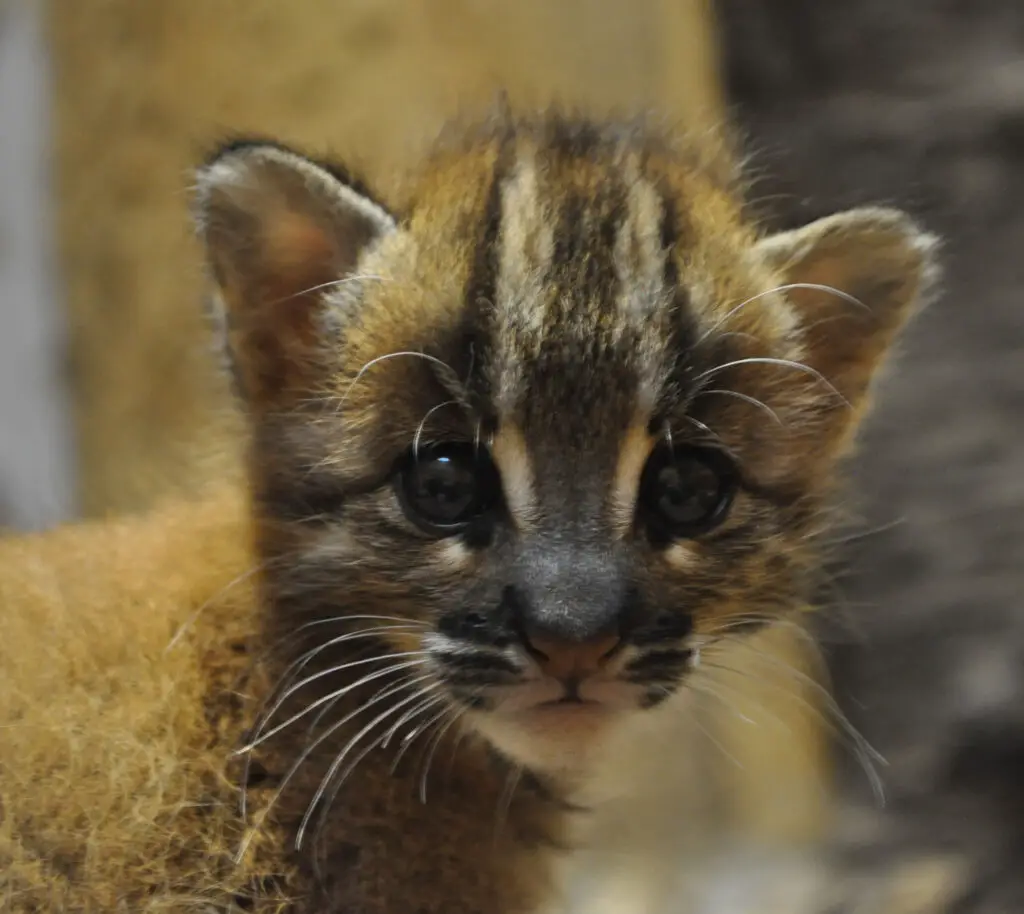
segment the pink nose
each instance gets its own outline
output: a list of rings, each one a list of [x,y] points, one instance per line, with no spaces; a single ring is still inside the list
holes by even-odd
[[[598,672],[607,662],[621,640],[618,634],[612,633],[582,643],[539,634],[527,633],[527,642],[536,661],[546,675],[561,680],[584,677]]]

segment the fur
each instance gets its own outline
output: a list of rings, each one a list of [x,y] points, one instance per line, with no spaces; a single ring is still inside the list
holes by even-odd
[[[794,620],[814,591],[840,462],[850,448],[878,369],[901,326],[933,289],[935,241],[895,210],[858,209],[767,239],[747,218],[733,160],[717,141],[664,134],[649,126],[592,123],[555,114],[522,118],[507,112],[452,131],[411,179],[407,198],[386,205],[342,170],[273,143],[232,142],[199,170],[196,212],[229,351],[251,423],[246,497],[171,510],[163,516],[7,545],[17,573],[14,621],[60,662],[51,680],[41,659],[17,667],[36,697],[11,710],[17,726],[62,691],[109,702],[85,716],[98,739],[83,791],[75,778],[77,729],[60,716],[52,751],[23,728],[24,744],[0,756],[12,854],[33,892],[31,872],[63,872],[65,889],[93,902],[237,892],[255,875],[271,908],[290,892],[299,911],[545,914],[627,896],[634,911],[663,912],[685,847],[695,834],[711,839],[716,803],[702,810],[694,783],[715,783],[700,761],[700,695],[715,693],[715,669],[756,671],[744,648]],[[406,480],[436,444],[473,455],[473,483],[493,498],[456,529],[434,527],[416,508]],[[691,533],[669,532],[648,493],[663,463],[694,452],[724,497]],[[35,777],[50,756],[65,760],[52,782],[74,784],[73,798],[54,791],[62,815],[36,813],[14,771]],[[54,567],[59,551],[108,536],[102,568]],[[582,894],[581,874],[603,856],[615,861],[598,896]],[[121,584],[114,621],[102,630],[103,580]],[[68,852],[46,822],[88,822]],[[38,620],[57,613],[61,642],[37,638]],[[44,609],[22,595],[61,582]],[[233,839],[243,845],[239,871],[227,863]],[[232,747],[246,760],[239,772],[224,767]],[[125,847],[142,856],[126,870]],[[87,579],[87,599],[68,589]]]

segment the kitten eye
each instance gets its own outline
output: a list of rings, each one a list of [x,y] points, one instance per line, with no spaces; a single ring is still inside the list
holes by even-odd
[[[677,447],[673,449],[663,446],[655,450],[646,464],[641,479],[638,506],[653,537],[660,542],[674,539],[691,538],[712,529],[724,520],[737,487],[737,475],[731,459],[721,451],[705,447]]]
[[[411,450],[401,461],[396,480],[396,487],[401,505],[408,518],[426,532],[439,536],[451,536],[461,531],[471,521],[493,507],[500,489],[496,468],[485,453],[467,443],[439,443],[420,447],[414,454]]]

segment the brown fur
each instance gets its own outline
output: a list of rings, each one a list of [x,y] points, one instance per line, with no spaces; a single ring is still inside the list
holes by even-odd
[[[456,129],[410,181],[408,197],[389,211],[343,173],[268,144],[233,144],[199,172],[197,213],[225,320],[227,344],[252,420],[250,472],[258,607],[237,577],[252,568],[244,509],[211,506],[108,530],[115,544],[99,576],[128,574],[116,544],[155,541],[152,561],[135,560],[122,610],[160,583],[160,606],[127,654],[120,633],[104,648],[118,652],[116,682],[131,682],[140,660],[156,693],[182,681],[195,691],[160,717],[173,775],[129,842],[145,851],[137,877],[107,882],[101,859],[71,866],[70,886],[137,896],[189,884],[203,894],[269,866],[305,911],[535,914],[563,910],[577,860],[618,849],[623,885],[645,882],[635,910],[662,911],[683,846],[680,798],[702,777],[691,721],[694,699],[744,660],[745,630],[788,621],[812,593],[838,460],[847,452],[881,358],[930,281],[932,241],[897,212],[861,209],[767,240],[746,220],[730,157],[712,138],[698,144],[644,127],[594,124],[553,115],[521,120],[504,111],[487,123]],[[504,504],[455,536],[423,532],[392,484],[404,453],[435,441],[473,442],[493,454]],[[639,493],[648,456],[693,446],[727,454],[740,482],[728,513],[711,530],[661,541]],[[602,710],[515,710],[516,697],[541,689],[523,645],[564,645],[577,660],[611,623],[625,652],[609,663]],[[256,860],[241,873],[197,862],[220,859],[242,828],[222,759],[234,745],[256,765],[246,773]],[[35,844],[49,861],[67,858],[41,825],[18,812],[11,833],[20,858]],[[61,620],[60,658],[77,670],[86,638],[75,620]],[[203,837],[183,858],[147,848],[158,835],[195,833]],[[259,675],[228,690],[254,698],[220,707],[228,678],[250,669],[257,650]],[[617,824],[634,801],[650,811],[626,842]],[[125,841],[125,789],[109,815],[111,842]],[[37,774],[36,743],[26,741],[10,770]],[[466,658],[489,677],[482,688],[458,686]],[[107,695],[104,673],[85,658],[88,693]],[[91,534],[70,531],[46,543],[8,548],[54,550]],[[39,679],[17,722],[55,686]],[[178,548],[210,556],[195,578]],[[113,723],[149,743],[143,717]],[[112,700],[108,714],[146,713],[140,703]],[[196,793],[216,796],[212,812],[184,806]],[[506,693],[495,693],[496,672],[517,677]],[[694,659],[704,646],[709,672],[699,672]]]
[[[248,874],[231,863],[242,837],[236,792],[227,775],[227,757],[237,741],[253,669],[248,646],[258,630],[251,585],[248,522],[241,493],[226,490],[199,502],[166,505],[144,518],[83,524],[44,535],[0,540],[0,603],[4,608],[0,646],[2,746],[0,753],[0,896],[5,911],[187,911],[222,905],[247,888]]]

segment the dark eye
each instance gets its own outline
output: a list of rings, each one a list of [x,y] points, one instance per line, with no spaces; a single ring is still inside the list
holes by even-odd
[[[710,448],[679,446],[673,448],[661,446],[652,453],[641,477],[638,510],[654,539],[661,542],[694,537],[711,529],[723,521],[727,513],[737,486],[737,473],[731,459],[723,452]]]
[[[440,443],[420,447],[415,453],[410,451],[400,462],[396,479],[396,488],[402,507],[409,519],[426,532],[439,536],[453,536],[494,506],[501,490],[496,469],[486,453],[467,443]]]

